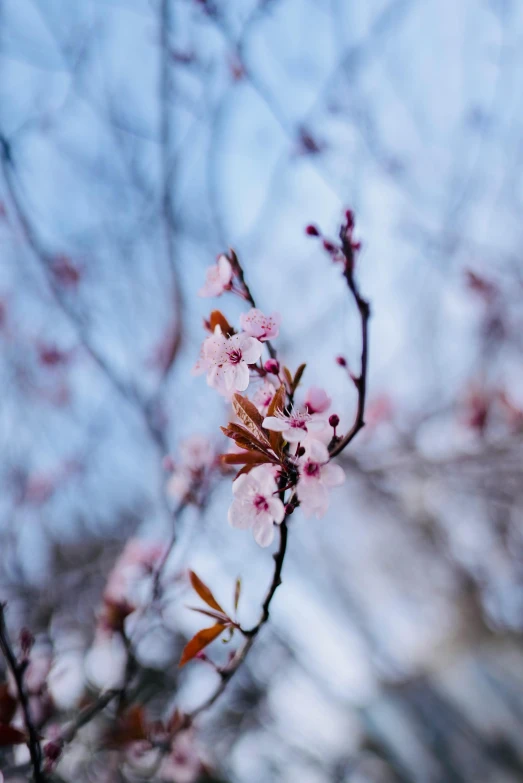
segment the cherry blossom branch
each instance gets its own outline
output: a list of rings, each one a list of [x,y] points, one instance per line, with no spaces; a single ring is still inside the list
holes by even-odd
[[[246,637],[246,640],[226,666],[218,670],[220,681],[214,692],[199,706],[185,715],[184,728],[190,726],[194,719],[213,705],[225,690],[229,681],[244,662],[259,632],[269,619],[270,607],[277,588],[282,584],[281,576],[287,548],[288,537],[287,516],[280,525],[280,542],[278,550],[274,555],[275,566],[272,579],[261,608],[261,614],[257,624],[250,629],[241,629],[242,634]]]
[[[245,300],[249,302],[253,308],[257,307],[255,300],[245,279],[245,273],[234,250],[230,249],[229,255],[228,257],[241,289],[241,293]],[[269,340],[264,341],[270,356],[273,360],[277,358],[277,352]]]
[[[370,306],[368,302],[361,294],[354,275],[355,263],[355,251],[358,247],[357,243],[353,243],[352,236],[353,220],[352,213],[347,212],[347,224],[342,225],[340,232],[341,248],[344,258],[344,276],[348,286],[359,312],[361,327],[361,348],[360,371],[357,377],[351,376],[357,390],[358,398],[356,413],[353,425],[343,438],[332,445],[329,451],[331,459],[335,457],[346,448],[365,425],[364,419],[366,400],[369,345],[368,324],[370,316]]]
[[[82,709],[78,714],[76,718],[64,727],[58,736],[54,741],[62,745],[71,742],[82,727],[86,725],[108,706],[114,699],[120,695],[123,689],[111,689],[100,695],[96,701]]]
[[[0,647],[14,679],[19,700],[22,710],[24,722],[27,733],[27,745],[29,750],[35,783],[45,783],[45,776],[42,770],[42,750],[38,734],[32,716],[28,698],[23,679],[27,664],[26,660],[18,661],[15,655],[11,645],[5,621],[5,603],[0,603]]]

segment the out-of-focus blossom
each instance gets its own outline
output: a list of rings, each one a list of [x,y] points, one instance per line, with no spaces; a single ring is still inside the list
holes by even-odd
[[[228,518],[231,526],[240,529],[247,529],[252,528],[255,540],[262,547],[269,546],[274,537],[274,523],[281,524],[285,515],[284,504],[274,494],[277,489],[273,471],[270,467],[260,466],[253,469],[250,473],[239,476],[233,483],[233,489],[234,499],[228,513]]]
[[[198,751],[192,732],[188,731],[178,733],[173,742],[170,754],[163,759],[159,771],[159,776],[162,781],[168,781],[174,783],[196,783],[202,772],[202,765]]]
[[[165,553],[165,544],[132,537],[127,543],[123,551],[116,561],[108,579],[104,593],[105,600],[117,604],[134,603],[136,598],[136,585],[142,579],[151,575],[155,567]]]
[[[127,659],[127,651],[122,636],[118,633],[109,633],[102,631],[98,631],[93,644],[86,655],[84,664],[86,677],[93,686],[101,690],[121,688],[124,684]]]
[[[172,472],[167,484],[167,493],[172,497],[180,501],[188,499],[192,491],[202,479],[208,469],[213,465],[215,458],[214,448],[210,440],[204,436],[196,434],[181,442],[179,447],[180,461],[176,462],[171,457],[169,467]]]
[[[328,410],[332,401],[323,388],[312,386],[308,389],[305,399],[305,406],[308,412],[312,414],[315,413],[323,413]]]
[[[206,280],[204,285],[198,292],[199,297],[218,297],[230,288],[233,275],[233,269],[231,264],[225,255],[220,255],[215,265],[208,268],[206,274]]]
[[[263,382],[258,388],[252,397],[252,401],[256,406],[261,415],[266,416],[269,406],[273,399],[276,391],[276,387],[271,382],[266,379]]]
[[[84,663],[83,652],[76,650],[61,653],[54,661],[49,674],[47,682],[49,691],[54,703],[59,709],[68,710],[78,706],[84,691],[85,684]]]
[[[263,342],[277,337],[279,333],[279,327],[281,323],[281,316],[277,313],[268,316],[258,309],[253,308],[246,313],[240,314],[240,324],[242,329],[249,335]]]
[[[289,415],[282,412],[277,412],[274,416],[266,417],[263,422],[263,427],[272,431],[281,432],[285,440],[291,443],[296,443],[305,441],[308,435],[323,431],[326,425],[325,421],[306,412],[302,412],[294,409]]]
[[[345,476],[341,467],[330,462],[328,450],[324,444],[316,440],[310,440],[307,445],[305,455],[300,459],[299,468],[300,477],[297,488],[297,494],[303,514],[308,518],[315,514],[317,518],[323,517],[329,506],[329,496],[328,489],[344,484]]]
[[[209,467],[212,463],[215,456],[212,444],[208,438],[200,434],[195,434],[180,443],[179,450],[181,460],[184,466],[191,470],[196,471]]]
[[[193,370],[193,374],[197,375],[206,372],[208,385],[227,395],[235,391],[242,392],[246,390],[249,384],[249,365],[257,362],[261,355],[262,345],[258,340],[244,333],[236,334],[230,337],[226,337],[217,326],[213,334],[203,342],[200,358]]]

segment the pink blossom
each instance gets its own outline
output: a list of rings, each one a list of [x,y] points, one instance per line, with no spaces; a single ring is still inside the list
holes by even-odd
[[[167,484],[167,493],[172,497],[180,501],[188,499],[192,490],[196,489],[203,479],[205,471],[212,466],[215,458],[214,449],[209,439],[202,435],[196,433],[179,444],[180,461],[176,464],[171,458],[169,467],[172,472]]]
[[[119,604],[127,603],[131,598],[131,593],[135,592],[136,585],[144,576],[149,575],[165,553],[166,544],[136,538],[132,538],[127,543],[123,551],[116,561],[109,575],[104,594],[104,600]]]
[[[277,312],[269,316],[264,315],[260,310],[253,308],[247,313],[240,314],[240,324],[243,330],[252,337],[256,338],[261,341],[265,341],[277,337],[279,333],[279,328],[281,321],[281,317]]]
[[[194,434],[180,443],[179,451],[182,463],[185,467],[192,471],[198,471],[210,466],[214,459],[214,449],[209,439],[203,435],[199,434]]]
[[[322,431],[325,427],[324,421],[306,412],[294,410],[289,414],[281,412],[276,412],[275,416],[266,417],[263,422],[263,427],[272,431],[281,432],[285,440],[290,443],[296,443],[304,441],[310,434]]]
[[[98,630],[93,644],[87,653],[85,660],[85,671],[87,679],[96,687],[100,689],[112,689],[120,688],[124,684],[127,661],[127,651],[121,635],[117,633],[108,633]]]
[[[195,783],[199,778],[202,772],[202,765],[198,751],[192,732],[188,731],[184,731],[177,734],[173,741],[170,754],[162,760],[159,771],[159,778],[163,781],[170,781],[173,783]]]
[[[299,467],[300,477],[297,488],[297,495],[304,514],[308,519],[314,514],[318,519],[324,516],[328,508],[329,502],[328,489],[342,484],[345,480],[345,476],[341,466],[330,463],[328,449],[324,444],[316,440],[310,440],[306,448],[306,453],[300,460]]]
[[[328,410],[332,401],[325,391],[325,390],[319,387],[311,386],[306,393],[305,404],[307,411],[312,414],[315,413],[323,413]]]
[[[262,345],[258,340],[244,333],[236,334],[228,338],[221,331],[218,325],[213,334],[204,341],[199,360],[193,369],[193,374],[207,373],[207,384],[226,396],[235,391],[241,392],[246,390],[249,384],[249,365],[257,362],[261,355]]]
[[[199,297],[218,297],[230,288],[233,275],[233,268],[226,256],[222,254],[219,257],[215,265],[208,268],[206,274],[206,280],[204,285],[198,292]]]
[[[252,401],[256,406],[258,410],[262,415],[266,416],[268,408],[274,397],[276,390],[275,386],[271,382],[266,379],[263,382],[258,388],[252,397]]]
[[[252,528],[255,540],[262,547],[269,546],[274,537],[274,523],[281,524],[285,515],[284,504],[273,495],[277,490],[273,470],[265,465],[253,469],[250,473],[239,476],[233,483],[233,489],[234,499],[228,514],[229,523],[234,527],[240,529],[247,529]]]

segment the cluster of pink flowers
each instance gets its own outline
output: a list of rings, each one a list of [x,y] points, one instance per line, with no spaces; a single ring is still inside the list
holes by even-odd
[[[285,481],[279,460],[273,452],[269,464],[250,465],[233,481],[233,500],[228,516],[230,524],[235,528],[252,530],[256,542],[263,547],[270,545],[274,537],[274,525],[279,525],[294,506],[299,505],[305,516],[321,518],[327,511],[329,500],[328,490],[344,482],[344,473],[340,467],[331,463],[328,446],[334,436],[332,420],[339,422],[337,415],[328,419],[326,415],[331,405],[331,400],[324,389],[310,386],[300,407],[293,404],[295,388],[288,398],[288,403],[277,409],[270,405],[282,384],[289,396],[289,381],[285,379],[271,345],[269,358],[263,363],[264,344],[278,336],[281,320],[280,314],[267,315],[255,307],[240,315],[240,332],[230,327],[222,316],[202,345],[199,359],[193,370],[194,375],[206,374],[207,384],[229,400],[238,393],[255,405],[263,420],[261,426],[269,441],[272,433],[279,434],[285,446],[285,460],[293,466],[295,480],[289,484]],[[199,294],[203,296],[218,296],[227,291],[242,294],[234,289],[235,268],[223,254],[216,264],[208,270],[206,282]],[[240,456],[247,447],[234,441],[228,453]],[[250,398],[244,395],[251,385],[255,388]],[[291,493],[285,502],[285,493],[288,489]]]

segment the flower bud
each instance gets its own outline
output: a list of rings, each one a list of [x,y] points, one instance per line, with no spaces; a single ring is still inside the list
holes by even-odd
[[[271,374],[278,375],[280,368],[279,362],[275,358],[270,358],[265,362],[264,367],[265,371]]]
[[[336,414],[332,414],[329,418],[329,424],[333,429],[337,428],[340,422],[339,416]]]
[[[34,643],[34,638],[30,631],[26,628],[22,628],[19,639],[21,651],[23,656],[26,657],[28,656]]]
[[[309,236],[316,236],[314,237],[320,236],[320,233],[318,229],[313,225],[308,225],[305,230],[306,234]]]
[[[337,249],[336,245],[330,241],[328,240],[324,240],[323,242],[323,246],[325,250],[329,253],[333,255],[336,253]]]
[[[343,356],[339,355],[336,359],[337,364],[342,367],[346,367],[347,366],[347,362],[345,358]]]

